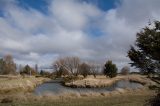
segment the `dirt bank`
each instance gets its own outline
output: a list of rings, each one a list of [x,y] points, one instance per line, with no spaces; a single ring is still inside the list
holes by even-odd
[[[80,87],[82,88],[87,87],[91,88],[98,87],[102,87],[109,86],[116,82],[117,81],[122,80],[126,80],[138,82],[144,85],[152,85],[156,84],[145,76],[139,75],[134,75],[120,76],[121,75],[118,76],[114,78],[107,78],[104,76],[100,76],[96,78],[90,77],[88,77],[84,79],[74,81],[68,82],[67,82],[63,85],[70,87]]]
[[[33,76],[29,77],[31,76],[26,77],[16,76],[1,76],[0,79],[0,94],[3,94],[17,92],[28,92],[33,90],[37,85],[41,84],[46,81],[51,80],[47,78],[40,78],[42,77],[36,78]]]

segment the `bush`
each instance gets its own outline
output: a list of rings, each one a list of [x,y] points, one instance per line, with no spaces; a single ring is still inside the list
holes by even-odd
[[[125,75],[129,74],[130,70],[131,69],[127,66],[123,67],[121,70],[121,74],[124,75]]]
[[[111,78],[116,77],[117,73],[117,69],[118,70],[115,64],[111,63],[113,62],[109,60],[110,61],[107,61],[104,67],[104,71],[103,69],[105,75],[110,77]]]
[[[80,74],[83,75],[84,78],[88,77],[86,76],[90,74],[90,66],[88,64],[84,63],[82,63],[79,67]]]
[[[66,76],[68,77],[64,77],[64,83],[69,82],[70,82],[77,80],[82,80],[83,78],[84,77],[74,76]]]

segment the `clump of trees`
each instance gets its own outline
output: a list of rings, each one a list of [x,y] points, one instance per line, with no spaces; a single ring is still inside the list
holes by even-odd
[[[5,56],[3,57],[5,58],[0,59],[0,74],[5,74],[3,75],[8,74],[16,74],[16,65],[13,60],[13,57],[11,55],[7,55]]]
[[[56,61],[54,62],[53,66],[57,73],[58,71],[60,74],[61,76],[64,70],[67,71],[72,75],[76,75],[76,77],[79,73],[79,71],[80,59],[77,57],[63,57],[65,58],[60,58]]]
[[[124,75],[125,75],[129,74],[130,70],[131,69],[127,66],[124,66],[121,70],[121,74]]]
[[[20,74],[22,74],[25,75],[23,74],[30,75],[36,75],[37,74],[36,70],[35,70],[28,65],[24,66],[20,71]]]
[[[13,59],[12,55],[5,55],[4,57],[0,59],[0,74],[4,75],[13,74],[19,74],[17,73],[29,75],[34,75],[38,74],[38,65],[35,65],[35,69],[32,68],[28,65],[24,66],[24,68],[21,64],[19,67],[19,70],[17,69],[16,64]]]
[[[130,50],[128,52],[128,56],[132,62],[131,65],[132,66],[133,66],[140,69],[141,72],[148,74],[152,73],[159,72],[160,68],[160,23],[159,21],[155,21],[154,23],[154,27],[151,27],[147,26],[141,30],[141,31],[137,33],[137,38],[134,46],[131,46]]]
[[[117,75],[117,70],[118,70],[115,64],[113,64],[111,60],[109,60],[105,63],[104,68],[104,70],[103,71],[105,75],[110,77],[111,78],[118,76]]]
[[[0,74],[2,75],[6,75],[10,74],[14,75],[18,74],[25,75],[39,75],[40,73],[38,71],[38,65],[36,64],[34,68],[33,68],[28,65],[24,65],[26,66],[19,65],[17,69],[17,66],[13,59],[12,55],[8,55],[10,54],[6,55],[2,58],[0,60]],[[42,72],[46,74],[46,73],[49,74],[47,72]]]
[[[57,76],[60,77],[63,75],[75,76],[82,75],[85,77],[87,77],[87,75],[93,75],[95,78],[96,76],[97,75],[100,68],[100,66],[99,65],[92,62],[81,62],[80,58],[75,56],[76,57],[67,57],[56,59],[58,60],[54,62],[53,65],[54,68]]]

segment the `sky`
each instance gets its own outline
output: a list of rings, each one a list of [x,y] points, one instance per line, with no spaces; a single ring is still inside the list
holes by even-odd
[[[95,61],[99,63],[104,63],[108,60],[112,60],[118,67],[120,69],[124,66],[131,62],[127,56],[127,52],[132,44],[133,45],[136,39],[136,33],[140,31],[144,27],[148,24],[149,21],[160,20],[160,0],[0,0],[0,58],[7,54],[11,54],[17,64],[28,64],[32,65],[37,64],[40,66],[50,66],[54,61],[60,57],[69,56],[76,56],[80,57],[83,61]]]

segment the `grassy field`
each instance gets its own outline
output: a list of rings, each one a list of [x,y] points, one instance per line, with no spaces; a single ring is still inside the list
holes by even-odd
[[[68,96],[64,95],[58,96],[58,97],[54,95],[38,96],[36,96],[30,93],[20,93],[16,92],[9,94],[6,93],[0,94],[0,106],[143,106],[149,98],[151,98],[156,93],[154,91],[150,90],[146,87],[143,88],[145,89],[129,90],[124,90],[124,92],[114,91],[108,95],[105,96],[100,94],[99,96],[96,96],[96,94],[94,94],[86,96],[88,94],[77,97],[79,96],[74,96],[73,94]],[[7,89],[13,90],[14,86],[16,88],[20,86],[20,87],[25,88],[34,84],[41,83],[41,81],[44,79],[40,78],[32,78],[28,77],[30,78],[15,78],[17,79],[11,78],[1,78],[0,81],[0,90]]]
[[[0,106],[142,106],[146,103],[146,99],[147,100],[152,96],[150,95],[118,95],[120,96],[104,97],[92,97],[76,98],[77,99],[72,98],[64,99],[63,98],[56,100],[58,99],[53,100],[49,100],[45,99],[41,100],[28,101],[8,103],[0,103]]]
[[[0,106],[142,106],[147,103],[148,100],[156,94],[154,90],[145,89],[139,90],[130,91],[123,93],[110,93],[110,95],[106,96],[94,96],[96,95],[79,97],[67,96],[59,96],[59,98],[55,97],[54,95],[46,96],[37,96],[30,94],[24,94],[17,95],[17,94],[6,96],[8,95],[0,95]],[[4,98],[7,98],[7,102],[6,100],[3,104],[2,102]]]
[[[5,93],[9,93],[16,92],[14,93],[24,91],[30,91],[34,89],[37,85],[41,84],[46,81],[50,79],[46,78],[43,78],[39,77],[41,78],[36,78],[33,76],[29,77],[28,75],[28,77],[16,76],[2,76],[1,74],[0,79],[0,94]]]

